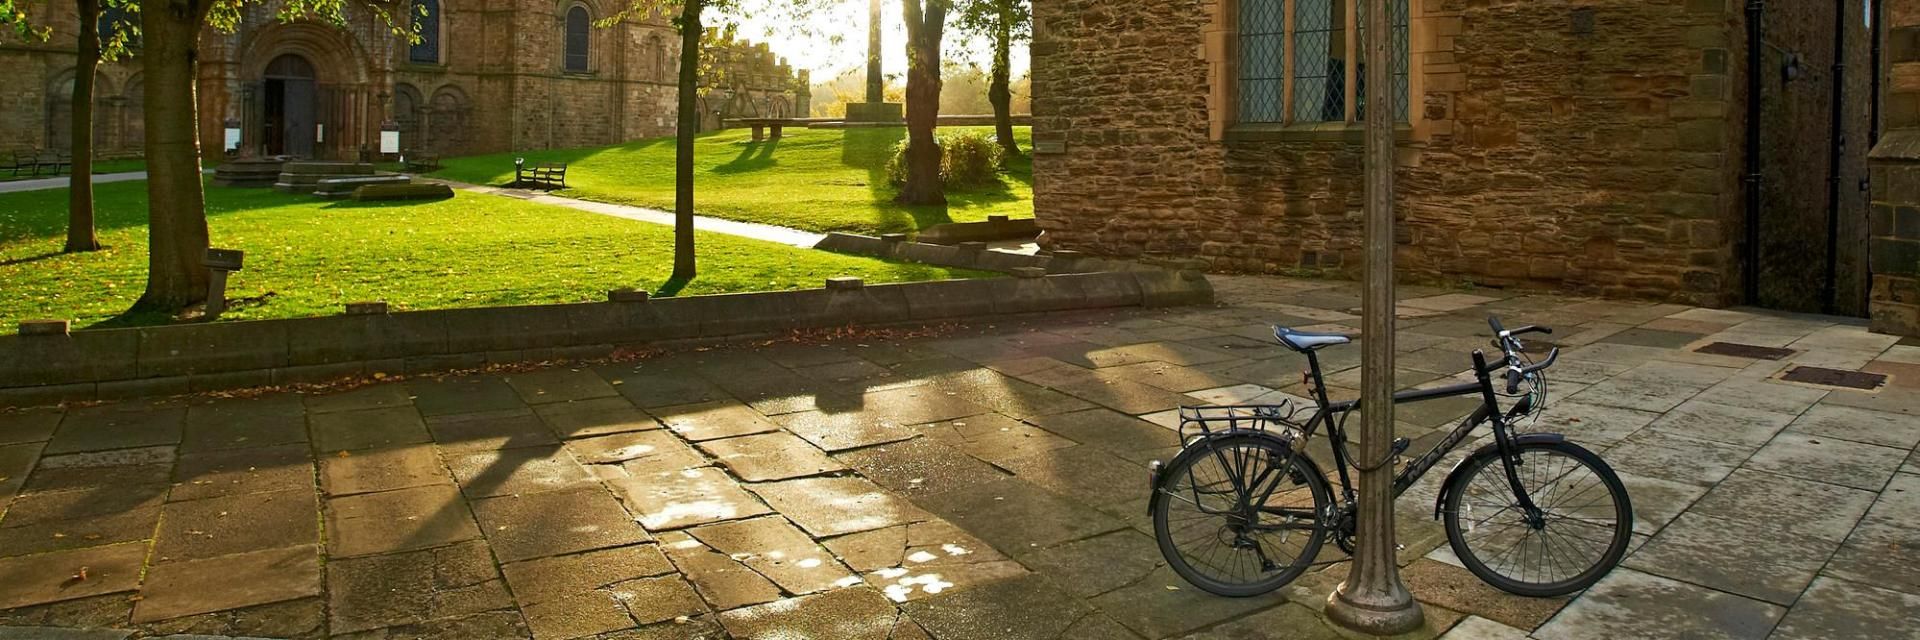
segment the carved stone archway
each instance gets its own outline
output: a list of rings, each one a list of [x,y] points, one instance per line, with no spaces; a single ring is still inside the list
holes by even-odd
[[[247,34],[239,48],[241,150],[255,154],[268,153],[268,128],[282,124],[268,122],[269,99],[284,99],[283,90],[271,68],[278,60],[283,67],[291,58],[305,61],[312,69],[312,122],[298,124],[313,127],[311,153],[298,154],[331,159],[357,159],[362,148],[376,144],[383,107],[379,88],[374,81],[365,50],[349,32],[331,25],[311,21],[267,24]]]

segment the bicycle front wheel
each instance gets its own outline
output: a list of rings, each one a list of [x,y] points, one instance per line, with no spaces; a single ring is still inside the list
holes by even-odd
[[[1494,587],[1523,596],[1549,597],[1569,594],[1591,586],[1620,562],[1630,544],[1633,519],[1627,490],[1612,469],[1594,453],[1570,442],[1524,442],[1514,445],[1516,477],[1540,513],[1532,518],[1524,511],[1507,476],[1501,453],[1493,448],[1471,457],[1445,490],[1448,497],[1444,507],[1445,530],[1452,548],[1465,567]]]
[[[1330,510],[1331,493],[1324,476],[1304,454],[1296,455],[1286,443],[1266,435],[1240,434],[1199,441],[1188,447],[1165,467],[1149,504],[1159,548],[1173,569],[1186,580],[1207,592],[1230,597],[1246,597],[1270,592],[1300,576],[1314,561],[1328,530],[1324,517]]]

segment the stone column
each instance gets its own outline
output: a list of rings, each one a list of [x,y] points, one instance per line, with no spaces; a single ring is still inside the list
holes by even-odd
[[[1871,273],[1870,313],[1872,331],[1897,335],[1920,336],[1920,87],[1900,79],[1920,76],[1920,0],[1884,0],[1883,24],[1876,20],[1884,45],[1881,107],[1883,133],[1870,154],[1871,203],[1868,260]]]
[[[850,122],[904,122],[904,104],[885,102],[884,79],[882,68],[882,49],[881,0],[870,0],[869,13],[870,18],[866,103],[847,103],[846,108],[846,120]]]

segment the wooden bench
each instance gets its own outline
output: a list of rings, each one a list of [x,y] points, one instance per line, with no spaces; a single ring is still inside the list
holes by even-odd
[[[28,171],[30,175],[38,175],[38,158],[36,152],[12,151],[10,164],[0,168],[10,170],[12,177],[18,177],[22,171]]]
[[[752,140],[759,141],[765,139],[766,129],[771,129],[771,139],[780,139],[782,135],[782,129],[786,126],[806,126],[808,120],[793,118],[742,118],[727,121],[735,125],[752,127]]]
[[[415,150],[403,153],[404,160],[403,165],[405,170],[411,172],[428,172],[440,170],[441,166],[438,154]]]
[[[568,167],[567,163],[549,162],[537,163],[529,166],[523,158],[515,158],[515,179],[512,186],[519,186],[526,184],[548,188],[566,188],[565,178]]]
[[[47,169],[51,175],[59,176],[70,167],[72,163],[70,154],[59,152],[43,152],[38,155],[36,174],[39,168]]]

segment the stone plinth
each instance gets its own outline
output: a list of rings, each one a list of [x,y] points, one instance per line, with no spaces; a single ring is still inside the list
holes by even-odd
[[[878,102],[880,103],[847,103],[846,108],[846,121],[851,122],[900,122],[904,120],[904,104],[898,103]]]
[[[375,170],[372,164],[343,162],[288,162],[282,168],[277,180],[273,185],[275,190],[287,193],[313,193],[323,179],[349,178],[375,175]]]
[[[228,161],[215,168],[214,184],[221,186],[248,187],[270,187],[276,182],[286,163],[285,159],[271,158],[253,158]]]

